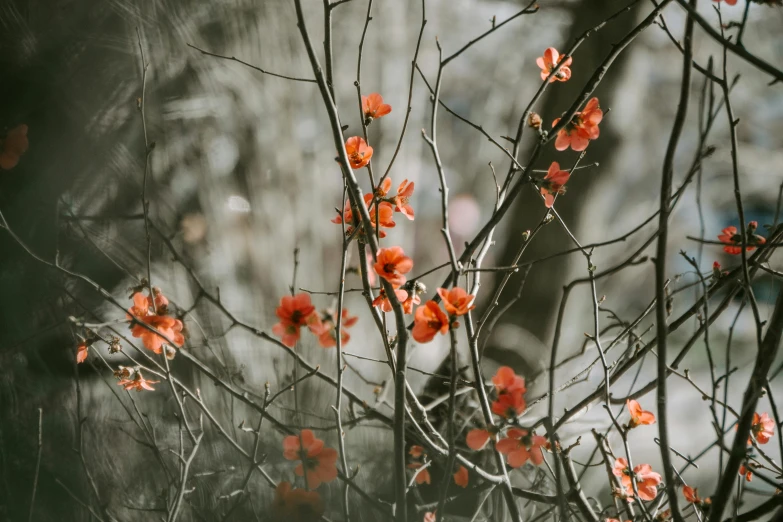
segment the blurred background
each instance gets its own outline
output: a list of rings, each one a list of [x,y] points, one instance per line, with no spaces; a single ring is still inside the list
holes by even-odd
[[[11,228],[39,257],[90,277],[124,303],[147,269],[141,202],[145,143],[136,100],[143,91],[137,27],[149,67],[145,90],[147,131],[152,142],[149,189],[151,219],[209,292],[219,292],[222,304],[241,321],[270,332],[280,297],[290,292],[295,248],[300,248],[297,287],[316,292],[334,292],[339,282],[341,227],[330,222],[342,202],[342,183],[326,115],[316,85],[268,76],[235,62],[202,55],[186,44],[242,60],[277,74],[312,78],[291,1],[113,0],[98,2],[0,0],[0,130],[28,124],[30,147],[17,168],[0,172],[0,207]],[[2,231],[0,251],[0,518],[17,521],[27,517],[36,456],[39,407],[43,409],[43,453],[34,520],[86,520],[89,516],[72,495],[93,506],[105,506],[119,520],[149,520],[147,509],[161,505],[166,482],[148,449],[134,442],[135,428],[113,392],[114,380],[105,365],[74,365],[76,343],[69,316],[98,323],[122,318],[92,288],[37,263]],[[662,28],[649,27],[613,65],[595,93],[605,112],[600,138],[592,144],[555,208],[583,245],[628,234],[657,210],[662,161],[678,102],[682,56]],[[572,80],[550,86],[535,109],[547,127],[566,110],[612,47],[654,8],[645,1],[541,0],[538,14],[521,16],[460,55],[444,72],[441,99],[451,109],[496,137],[514,135],[522,112],[541,82],[535,60],[549,46],[564,50],[586,31],[629,4],[627,12],[587,39],[574,55]],[[532,263],[517,301],[524,270],[513,276],[498,304],[507,310],[482,340],[486,376],[505,364],[527,378],[529,403],[547,390],[546,370],[563,286],[588,274],[580,253],[547,258],[574,246],[561,227],[552,222],[537,235],[520,261]],[[189,351],[237,386],[261,397],[266,381],[274,392],[292,380],[293,360],[280,349],[240,329],[198,294],[200,289],[157,232],[152,233],[152,279],[184,315]],[[729,56],[729,76],[742,75],[731,95],[740,141],[739,163],[746,218],[773,225],[783,173],[783,90],[762,73]],[[738,263],[718,246],[699,244],[686,236],[714,239],[723,227],[737,225],[727,119],[721,111],[706,144],[717,148],[684,190],[672,216],[669,268],[673,291],[699,280],[678,251],[685,250],[707,273],[716,259],[729,269]],[[412,59],[423,16],[419,0],[375,1],[364,50],[361,85],[364,93],[379,92],[394,111],[369,127],[375,172],[384,172],[395,150],[405,116]],[[413,275],[449,260],[442,238],[438,173],[419,129],[428,128],[432,110],[426,85],[416,74],[408,129],[390,173],[395,188],[404,178],[415,182],[415,222],[399,217],[384,244],[402,246],[415,262]],[[438,141],[451,195],[450,225],[458,255],[491,215],[496,196],[490,161],[502,181],[508,170],[508,158],[475,130],[440,109]],[[430,83],[437,73],[436,35],[447,55],[527,5],[515,1],[427,0],[425,28],[418,63]],[[210,441],[196,460],[183,520],[223,520],[236,499],[225,496],[241,486],[247,462],[209,427]],[[346,135],[362,134],[355,87],[358,46],[367,12],[367,0],[352,0],[334,9],[334,87]],[[756,350],[752,314],[744,308],[728,343],[729,328],[742,308],[738,299],[709,330],[720,371],[729,346],[733,373],[728,385],[732,405],[738,406]],[[696,455],[714,439],[708,405],[690,384],[673,376],[668,394],[673,446],[684,455]],[[598,282],[597,294],[605,296],[602,326],[635,319],[653,300],[653,263],[643,261]],[[567,383],[597,357],[583,333],[593,331],[590,285],[577,285],[569,296],[559,348],[561,359],[576,356],[557,370],[557,386]],[[361,464],[357,481],[389,500],[391,431],[370,424],[346,431],[350,466]],[[496,233],[484,267],[511,265],[525,230],[534,229],[546,211],[533,190],[524,192]],[[252,445],[252,436],[236,427],[257,417],[219,390],[181,357],[172,362],[174,374],[200,392],[222,424],[242,445]],[[783,9],[751,4],[743,44],[756,55],[781,67]],[[361,293],[349,292],[345,307],[360,318],[344,351],[372,359],[386,358]],[[675,162],[675,187],[684,181],[699,147],[699,100],[704,77],[694,72],[690,110]],[[371,403],[390,377],[386,364],[347,355],[346,386]],[[167,392],[135,395],[137,406],[156,423],[160,445],[176,444],[176,406]],[[306,422],[315,427],[333,425],[334,390],[311,378],[299,390]],[[592,260],[600,272],[625,260],[656,232],[654,222],[619,243],[597,249]],[[606,429],[610,420],[599,404],[565,425],[561,437],[569,444],[582,435],[585,459],[594,446],[590,428]],[[292,480],[291,464],[282,458],[280,433],[265,428],[260,441],[268,472],[277,480]],[[265,519],[272,492],[256,475],[247,498],[227,519]],[[446,336],[413,348],[409,365],[431,373],[448,353]],[[556,395],[556,413],[577,403],[601,382],[600,366]],[[655,427],[631,433],[636,460],[661,468]],[[683,476],[708,493],[717,479],[716,449]],[[681,364],[702,386],[709,387],[709,365],[700,340]],[[612,505],[604,468],[589,467],[584,489],[605,507]],[[767,317],[781,284],[763,272],[753,284],[763,317]],[[334,376],[335,354],[305,336],[301,354]],[[719,72],[722,51],[697,27],[694,58],[704,67],[712,56]],[[650,381],[656,361],[650,355],[636,377],[630,374],[612,390],[618,397]],[[319,53],[323,36],[322,2],[304,0],[309,30]],[[569,169],[578,155],[549,146],[534,168],[545,170],[554,159]],[[477,312],[483,312],[501,276],[483,272]],[[685,13],[675,5],[663,10],[667,27],[681,39]],[[673,298],[673,317],[690,307],[701,291],[698,285]],[[674,334],[669,352],[677,353],[698,326],[696,319]],[[284,399],[270,410],[279,420],[294,425],[292,400]],[[747,486],[748,506],[774,491],[759,480]],[[336,482],[322,488],[337,521],[340,490]],[[447,274],[442,269],[422,278],[430,298]],[[409,380],[416,391],[435,386],[428,375],[412,371]],[[741,21],[746,5],[721,6],[726,21]],[[648,316],[635,331],[642,343],[655,337]],[[318,309],[336,306],[333,296],[312,295]],[[703,1],[699,11],[717,27],[712,2]],[[528,130],[522,148],[523,165],[536,137]],[[535,472],[515,473],[519,486],[530,487]],[[95,346],[113,367],[126,359]],[[545,400],[526,414],[531,421],[544,415]],[[317,432],[333,448],[337,440],[334,429]],[[638,400],[655,413],[653,393]],[[355,171],[365,191],[371,189],[364,171]],[[360,288],[358,276],[349,274],[346,288]],[[460,339],[461,364],[467,364],[466,343]],[[601,339],[609,343],[621,329],[613,328]],[[779,462],[776,442],[768,451]],[[653,255],[653,245],[635,258]],[[354,248],[348,264],[358,265]]]

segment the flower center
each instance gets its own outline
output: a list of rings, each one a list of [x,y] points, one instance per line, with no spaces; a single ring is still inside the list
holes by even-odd
[[[319,465],[319,463],[318,459],[311,457],[310,458],[306,457],[303,460],[303,464],[306,469],[312,470],[316,469]]]

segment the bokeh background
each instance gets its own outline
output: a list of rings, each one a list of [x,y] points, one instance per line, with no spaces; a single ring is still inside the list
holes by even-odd
[[[124,302],[145,271],[145,240],[140,201],[145,146],[136,101],[143,87],[137,30],[149,65],[145,96],[148,134],[156,146],[151,155],[151,218],[210,291],[219,291],[223,304],[241,320],[269,331],[279,298],[290,290],[295,248],[300,248],[297,286],[314,291],[337,290],[341,248],[340,227],[330,222],[342,200],[342,184],[326,116],[316,85],[267,76],[237,63],[202,55],[187,44],[241,59],[278,74],[312,77],[291,1],[113,0],[98,2],[0,0],[0,128],[29,125],[30,149],[16,169],[0,172],[0,209],[16,233],[41,257],[90,276]],[[27,517],[36,453],[39,407],[43,409],[43,453],[35,520],[87,520],[88,514],[56,483],[57,479],[91,505],[108,504],[118,520],[147,520],[165,484],[148,450],[133,441],[133,426],[112,392],[113,378],[105,367],[74,366],[75,345],[69,316],[107,322],[121,317],[88,287],[34,262],[4,231],[0,234],[0,518],[17,521]],[[652,25],[619,57],[596,92],[606,113],[599,140],[592,143],[565,196],[557,199],[557,211],[584,245],[624,235],[657,210],[662,160],[677,104],[682,55],[661,28]],[[541,0],[539,13],[520,17],[470,49],[445,69],[441,101],[497,138],[514,134],[524,108],[541,82],[535,60],[550,45],[562,50],[629,1]],[[236,328],[209,303],[198,299],[198,287],[156,234],[152,236],[152,279],[187,314],[188,350],[242,388],[261,396],[266,381],[274,391],[292,379],[293,363],[280,349]],[[527,276],[522,293],[483,340],[487,376],[504,363],[527,377],[529,398],[543,394],[555,320],[564,285],[587,274],[584,258],[574,253],[535,263]],[[783,174],[783,90],[758,71],[730,56],[728,70],[742,77],[732,92],[740,142],[739,161],[746,218],[772,225]],[[375,0],[363,56],[362,91],[381,93],[394,111],[369,127],[376,171],[386,170],[403,126],[411,63],[422,18],[420,0]],[[716,247],[687,240],[688,235],[714,239],[723,227],[736,224],[727,120],[722,112],[707,143],[717,148],[687,188],[672,217],[669,265],[674,289],[698,280],[678,251],[697,257],[705,272],[716,259],[729,268],[737,263]],[[415,181],[415,222],[400,217],[385,243],[403,245],[419,274],[449,259],[442,238],[438,174],[419,129],[428,128],[431,108],[427,88],[416,74],[408,130],[390,174],[394,182]],[[458,254],[491,214],[496,193],[489,162],[505,177],[509,160],[477,131],[440,110],[439,143],[451,194],[451,228]],[[437,72],[436,35],[447,55],[525,6],[513,1],[428,0],[419,64],[430,82]],[[197,460],[183,520],[222,520],[233,500],[222,498],[240,485],[247,463],[210,428],[211,440]],[[568,108],[602,58],[654,6],[642,0],[586,41],[574,56],[572,80],[551,86],[537,107],[546,125]],[[355,86],[357,49],[367,10],[366,0],[352,0],[334,10],[335,89],[342,120],[354,135],[361,132]],[[669,390],[673,445],[682,454],[695,455],[713,439],[708,407],[696,390],[674,376]],[[360,464],[359,481],[387,496],[391,431],[371,425],[347,431],[350,465]],[[605,306],[624,320],[633,320],[653,299],[654,268],[648,260],[599,282]],[[534,228],[546,211],[531,190],[523,195],[498,230],[483,266],[509,265],[525,231]],[[200,393],[239,442],[250,445],[252,437],[236,427],[255,418],[178,357],[173,370]],[[783,9],[753,4],[743,45],[769,62],[781,67]],[[580,353],[592,320],[590,286],[580,285],[569,298],[560,350],[563,358]],[[737,406],[756,350],[751,312],[745,308],[733,330],[730,396]],[[380,360],[385,356],[360,292],[351,292],[345,305],[360,317],[345,351]],[[390,376],[385,364],[347,356],[346,385],[371,403]],[[176,408],[167,392],[138,394],[137,403],[156,423],[162,446],[176,443]],[[704,78],[695,73],[689,116],[676,158],[675,184],[683,180],[698,146],[698,98]],[[299,389],[308,424],[331,426],[334,391],[311,379]],[[573,246],[564,231],[553,222],[536,237],[521,261],[535,261]],[[607,428],[609,420],[599,405],[565,425],[562,437],[569,443],[582,435],[585,454],[592,448],[591,428]],[[653,223],[623,242],[596,250],[593,261],[602,270],[622,260],[654,233]],[[293,476],[280,450],[282,436],[270,429],[260,438],[270,474],[282,480]],[[413,349],[411,367],[436,371],[448,351],[445,337]],[[636,460],[660,469],[655,427],[631,433]],[[263,519],[272,491],[254,478],[250,497],[231,517]],[[717,361],[725,358],[729,328],[742,305],[737,300],[709,331]],[[557,394],[555,412],[574,404],[601,383],[598,366],[583,381]],[[714,450],[684,476],[707,492],[715,485],[717,454]],[[682,364],[704,387],[709,385],[705,349],[700,341]],[[781,284],[769,274],[758,276],[754,288],[766,318]],[[75,371],[80,382],[84,458],[99,488],[95,497],[74,447],[79,443]],[[611,503],[604,469],[589,469],[584,488],[606,506]],[[334,351],[321,349],[310,337],[301,345],[305,357],[334,375]],[[696,28],[695,60],[720,64],[721,50]],[[593,346],[557,371],[558,384],[565,383],[596,358]],[[313,42],[322,41],[322,3],[304,0]],[[544,170],[555,158],[568,167],[577,155],[548,148],[535,167]],[[663,12],[671,32],[681,39],[684,11],[672,5]],[[477,307],[482,311],[500,277],[485,272]],[[747,505],[773,493],[768,484],[748,484]],[[674,298],[674,315],[692,305],[697,287]],[[293,424],[292,401],[279,401],[272,414]],[[732,7],[721,4],[726,21],[742,20],[743,1]],[[522,272],[514,276],[500,302],[504,306],[520,287]],[[697,326],[696,320],[673,337],[675,353]],[[430,295],[447,274],[441,270],[423,278]],[[636,384],[649,382],[656,362],[648,356]],[[636,330],[643,342],[653,338],[651,316]],[[423,390],[429,376],[411,371],[413,389]],[[703,1],[699,11],[717,25],[712,2]],[[319,309],[335,305],[332,296],[313,295]],[[633,387],[632,375],[615,387],[619,397]],[[516,480],[527,488],[535,474],[522,472]],[[339,499],[337,483],[325,488],[327,498]],[[648,394],[640,402],[655,412],[654,397]],[[320,434],[333,447],[336,433],[326,430]],[[346,287],[359,288],[359,278],[350,274]],[[103,354],[112,365],[122,364],[121,356]],[[527,132],[522,159],[535,139]],[[357,173],[365,191],[370,186],[362,171]],[[532,407],[530,420],[544,412]]]

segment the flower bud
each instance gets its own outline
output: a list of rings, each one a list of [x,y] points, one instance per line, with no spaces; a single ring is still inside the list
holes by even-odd
[[[542,124],[542,119],[540,115],[534,112],[531,112],[528,117],[527,123],[529,127],[536,129],[540,128]]]

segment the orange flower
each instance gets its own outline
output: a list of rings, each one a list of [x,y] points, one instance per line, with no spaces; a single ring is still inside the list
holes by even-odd
[[[336,347],[336,323],[334,315],[331,311],[326,313],[314,332],[318,337],[320,345],[325,348]],[[348,344],[350,336],[346,329],[356,324],[358,317],[350,317],[348,311],[345,307],[342,311],[341,336],[342,345]]]
[[[555,148],[560,151],[566,150],[569,146],[575,151],[582,151],[586,149],[590,140],[596,140],[599,136],[599,130],[598,125],[601,121],[603,117],[603,113],[599,106],[599,100],[594,97],[588,101],[584,108],[581,112],[577,112],[569,123],[562,129],[558,133],[555,143]],[[557,118],[552,124],[553,128],[559,121]]]
[[[414,182],[409,182],[406,178],[398,187],[396,196],[394,198],[395,210],[402,213],[404,215],[410,220],[414,220],[414,211],[409,202],[409,197],[414,193]]]
[[[377,119],[390,113],[392,109],[390,105],[383,103],[383,97],[378,93],[373,93],[367,96],[362,96],[362,108],[365,118],[366,125],[373,121],[373,119]]]
[[[375,192],[375,196],[379,199],[383,199],[388,193],[391,187],[392,183],[391,178],[386,177],[376,189]]]
[[[391,204],[387,202],[380,202],[378,206],[378,211],[373,207],[369,212],[370,218],[373,228],[377,228],[379,226],[387,228],[392,228],[396,226],[396,224],[393,219],[393,208]],[[385,232],[381,231],[380,230],[379,237],[385,237]]]
[[[382,200],[379,204],[379,210],[377,213],[375,208],[371,207],[373,200],[373,194],[368,193],[363,196],[365,207],[369,208],[368,212],[371,220],[371,224],[375,229],[380,223],[380,227],[393,228],[396,224],[393,219],[394,208],[390,202]],[[339,210],[337,216],[331,220],[332,223],[339,224],[345,223],[352,225],[353,221],[353,215],[350,202],[346,200],[342,213]],[[346,234],[349,235],[353,233],[353,226],[346,227]],[[381,238],[385,237],[385,232],[381,230],[378,235]]]
[[[631,417],[628,428],[634,428],[640,425],[650,425],[656,422],[654,414],[648,411],[643,410],[637,400],[629,399],[626,404]]]
[[[370,286],[375,286],[376,280],[376,275],[374,271],[369,269],[372,265],[373,258],[372,260],[372,254],[365,252],[365,262],[366,262],[365,266],[367,269],[367,276]]]
[[[181,321],[167,315],[162,315],[167,311],[168,301],[161,293],[159,289],[152,289],[156,294],[154,301],[156,307],[152,309],[152,303],[149,297],[139,292],[133,294],[133,305],[128,311],[127,319],[136,321],[130,326],[133,337],[141,339],[145,347],[157,354],[163,353],[163,346],[170,342],[179,347],[184,344],[184,336],[182,335],[183,325]],[[166,356],[171,359],[174,355],[175,351],[167,349]],[[155,329],[158,333],[149,329],[145,324]]]
[[[184,343],[184,337],[182,334],[183,325],[181,321],[168,316],[150,315],[142,321],[157,330],[161,335],[152,331],[141,324],[134,324],[131,328],[131,332],[134,338],[141,338],[145,347],[157,354],[163,353],[163,346],[168,344],[169,340],[180,348]],[[167,356],[174,353],[167,350]]]
[[[383,312],[391,312],[392,308],[391,304],[383,288],[381,288],[379,294],[372,302],[372,306],[376,307],[380,306]],[[402,303],[407,302],[409,294],[406,290],[396,289],[395,294],[398,300]],[[404,313],[409,314],[411,310],[404,310]]]
[[[350,162],[350,166],[354,169],[358,169],[365,166],[369,163],[373,153],[372,147],[367,144],[363,138],[356,136],[347,139],[345,143],[346,152]]]
[[[414,315],[414,326],[412,332],[412,336],[417,342],[424,343],[431,342],[437,333],[444,334],[448,332],[449,326],[449,320],[447,316],[434,301],[430,300],[423,306],[417,308]]]
[[[422,458],[425,454],[424,449],[422,446],[416,445],[414,445],[410,447],[409,453],[414,459],[418,459]]]
[[[120,379],[129,379],[133,375],[134,375],[137,370],[137,368],[123,366],[119,365],[117,370],[114,370],[113,373],[114,376]]]
[[[21,124],[8,131],[5,137],[0,142],[0,169],[9,170],[17,165],[21,157],[27,151],[29,144],[27,134],[28,128],[26,124]]]
[[[128,311],[127,318],[141,320],[148,316],[153,315],[150,311],[150,303],[149,298],[140,292],[137,292],[132,295],[133,305]]]
[[[507,419],[514,418],[522,413],[526,407],[526,402],[523,396],[523,392],[519,390],[516,390],[512,392],[506,392],[499,394],[497,399],[492,403],[491,408],[494,413]]]
[[[308,491],[304,489],[292,488],[290,482],[283,482],[279,483],[275,491],[275,497],[272,504],[272,512],[278,520],[285,520],[289,522],[313,522],[320,519],[325,511],[325,507],[318,493],[314,491]]]
[[[122,378],[117,384],[124,387],[125,390],[133,390],[140,391],[145,390],[154,391],[154,388],[150,385],[160,382],[160,381],[145,380],[139,371],[137,370],[132,373],[132,378]]]
[[[88,344],[85,342],[78,344],[77,350],[77,354],[76,358],[77,364],[79,364],[85,361],[88,355]]]
[[[152,289],[154,296],[154,303],[155,313],[158,315],[167,315],[168,311],[169,300],[163,295],[161,289],[157,287],[153,287]]]
[[[469,479],[469,475],[468,471],[464,466],[460,465],[458,470],[453,474],[455,484],[465,489],[468,485]]]
[[[321,484],[330,482],[337,477],[336,461],[338,456],[336,449],[324,447],[324,442],[316,438],[312,431],[304,428],[299,435],[286,436],[283,441],[284,458],[288,460],[302,460],[303,462],[297,465],[294,471],[297,476],[303,476],[306,468],[306,480],[308,488],[317,489]]]
[[[336,224],[342,224],[344,220],[346,224],[351,224],[353,221],[352,211],[349,199],[346,199],[342,213],[338,211],[337,216],[330,221]]]
[[[431,478],[428,468],[421,469],[425,464],[424,460],[425,460],[426,455],[422,446],[414,445],[410,448],[409,453],[413,459],[407,466],[410,469],[419,470],[415,477],[416,484],[431,483]]]
[[[491,433],[485,429],[474,429],[469,431],[466,437],[466,442],[469,448],[475,451],[483,449],[491,438],[493,438]]]
[[[737,233],[737,228],[733,226],[729,226],[722,230],[722,234],[718,235],[718,240],[725,244],[723,250],[727,253],[734,255],[741,254],[741,235]],[[766,240],[764,237],[754,234],[758,224],[755,220],[748,223],[746,238],[746,251],[752,251],[758,246],[765,244]]]
[[[492,380],[498,393],[509,393],[518,391],[522,393],[526,393],[525,383],[524,379],[516,374],[509,366],[502,366],[497,371]]]
[[[774,434],[775,423],[765,411],[760,417],[758,413],[754,413],[751,429],[753,436],[759,444],[766,444]],[[749,438],[748,442],[750,445],[753,441]]]
[[[289,347],[293,347],[300,338],[300,327],[307,325],[314,331],[320,331],[320,320],[315,312],[315,308],[311,303],[310,296],[305,293],[301,293],[294,296],[285,296],[281,298],[280,304],[276,311],[276,315],[281,321],[274,325],[272,330],[275,335],[281,337],[282,343]]]
[[[693,488],[689,486],[683,486],[683,494],[686,500],[690,503],[698,505],[711,504],[711,499],[708,497],[704,499],[701,499],[698,494],[698,488]]]
[[[507,431],[507,438],[499,440],[496,444],[496,449],[502,454],[507,455],[507,459],[509,466],[515,468],[523,466],[527,460],[531,460],[535,465],[540,465],[543,461],[543,455],[541,450],[541,446],[545,446],[547,442],[546,438],[532,434],[524,429],[512,428]]]
[[[546,175],[540,182],[540,192],[545,198],[545,204],[546,208],[551,208],[554,203],[555,195],[564,194],[566,190],[564,186],[570,177],[570,172],[560,170],[559,162],[553,162],[550,166]]]
[[[443,288],[438,288],[437,292],[443,301],[444,307],[449,314],[459,316],[464,315],[476,307],[472,304],[475,298],[473,295],[469,295],[465,290],[459,287],[455,287],[450,290]]]
[[[752,469],[751,470],[749,466],[747,468],[743,463],[740,467],[738,472],[740,476],[744,476],[746,481],[748,482],[752,481],[752,474],[753,476]]]
[[[416,290],[409,293],[407,298],[402,302],[403,310],[404,314],[411,314],[413,311],[413,306],[421,303],[421,298],[417,295]]]
[[[382,248],[377,252],[376,261],[374,265],[374,269],[377,274],[388,281],[395,289],[400,287],[406,280],[405,274],[409,272],[413,267],[413,263],[411,259],[405,255],[403,249],[397,245],[396,247]]]
[[[650,464],[641,464],[634,468],[633,473],[635,476],[638,493],[640,499],[648,501],[655,499],[657,495],[657,486],[661,483],[662,479],[661,475],[652,471]],[[615,476],[620,477],[623,485],[626,489],[627,494],[631,495],[633,490],[631,472],[628,467],[628,461],[624,458],[618,458],[614,464],[613,473]]]
[[[553,47],[549,47],[544,52],[543,56],[537,58],[536,63],[541,70],[541,79],[546,80],[553,70],[562,59],[557,50]],[[568,57],[555,75],[550,79],[550,83],[557,81],[564,82],[571,78],[571,71],[569,67],[572,62],[572,58]]]

